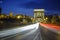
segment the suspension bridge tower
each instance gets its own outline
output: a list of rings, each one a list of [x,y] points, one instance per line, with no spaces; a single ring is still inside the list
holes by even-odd
[[[34,9],[34,16],[35,22],[43,22],[44,20],[44,9]]]

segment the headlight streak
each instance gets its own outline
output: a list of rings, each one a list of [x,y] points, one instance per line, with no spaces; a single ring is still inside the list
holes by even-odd
[[[11,35],[22,32],[27,30],[36,29],[34,30],[38,29],[38,23],[30,25],[29,25],[22,27],[13,29],[2,31],[0,31],[0,38],[3,37]]]

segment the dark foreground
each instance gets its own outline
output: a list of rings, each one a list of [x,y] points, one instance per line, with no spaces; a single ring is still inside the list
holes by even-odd
[[[41,26],[40,27],[38,23],[35,24],[27,25],[28,26],[19,27],[11,29],[5,30],[0,31],[0,40],[60,40],[60,38],[58,38],[58,35],[60,35],[52,31]]]

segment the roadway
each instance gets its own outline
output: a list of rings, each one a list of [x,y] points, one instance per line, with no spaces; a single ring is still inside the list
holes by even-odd
[[[60,40],[60,26],[52,24],[42,23],[40,23],[41,27],[40,25],[40,31],[43,38],[43,40]]]
[[[42,27],[44,26],[39,25],[39,23],[34,23],[36,24],[27,25],[20,27],[21,26],[17,27],[11,29],[3,30],[0,31],[0,40],[60,40],[60,33],[59,35],[56,31],[55,33],[55,30],[52,30],[48,28]]]
[[[0,40],[42,40],[40,33],[39,24],[37,23],[35,24],[29,25],[22,27],[15,28],[11,29],[5,30],[0,31]]]

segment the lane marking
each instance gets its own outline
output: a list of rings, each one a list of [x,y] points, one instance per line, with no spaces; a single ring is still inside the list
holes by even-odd
[[[32,40],[36,40],[39,34],[39,32],[34,39]]]

